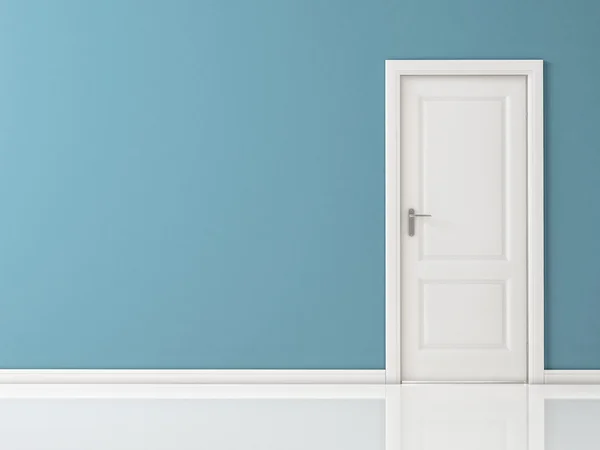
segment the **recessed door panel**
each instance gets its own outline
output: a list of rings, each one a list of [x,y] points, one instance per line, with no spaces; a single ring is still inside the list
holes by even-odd
[[[506,349],[507,345],[505,329],[506,319],[505,283],[492,281],[486,282],[478,282],[457,280],[452,282],[431,281],[423,284],[421,292],[421,311],[422,343],[421,348],[428,349]],[[455,315],[455,311],[462,311],[462,314]],[[447,319],[453,316],[453,320]]]
[[[435,210],[437,214],[433,220],[421,221],[423,230],[421,235],[422,257],[426,259],[453,259],[504,258],[505,234],[504,204],[506,184],[505,175],[505,97],[494,97],[472,98],[465,97],[425,97],[421,99],[422,118],[421,122],[422,130],[420,146],[421,172],[421,189],[422,205],[426,211]],[[439,183],[447,178],[458,182]],[[448,201],[449,198],[461,198],[459,202]]]

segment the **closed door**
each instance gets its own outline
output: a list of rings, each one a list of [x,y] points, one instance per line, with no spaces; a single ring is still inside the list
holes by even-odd
[[[526,78],[522,76],[402,76],[400,88],[400,115],[402,235],[401,246],[402,382],[525,382],[527,377],[527,166],[527,125]]]

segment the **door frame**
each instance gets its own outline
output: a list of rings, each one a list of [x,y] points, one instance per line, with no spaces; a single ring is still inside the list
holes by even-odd
[[[400,82],[402,76],[415,75],[521,75],[526,77],[527,83],[527,276],[528,372],[527,383],[541,385],[544,381],[544,153],[543,60],[387,60],[385,72],[385,204],[386,328],[386,384],[401,384],[401,253],[402,211],[401,198],[400,135],[402,131],[400,123]]]

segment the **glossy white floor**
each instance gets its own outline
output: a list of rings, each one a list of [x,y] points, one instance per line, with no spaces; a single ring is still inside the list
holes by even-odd
[[[138,386],[2,385],[0,389],[0,449],[122,450],[195,449],[228,450],[245,449],[268,450],[521,450],[600,449],[600,387],[497,385],[461,385],[355,386]]]

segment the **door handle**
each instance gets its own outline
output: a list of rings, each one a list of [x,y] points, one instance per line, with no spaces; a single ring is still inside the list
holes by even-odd
[[[415,218],[418,217],[431,217],[431,214],[417,214],[413,208],[408,209],[408,233],[411,237],[415,235]]]

